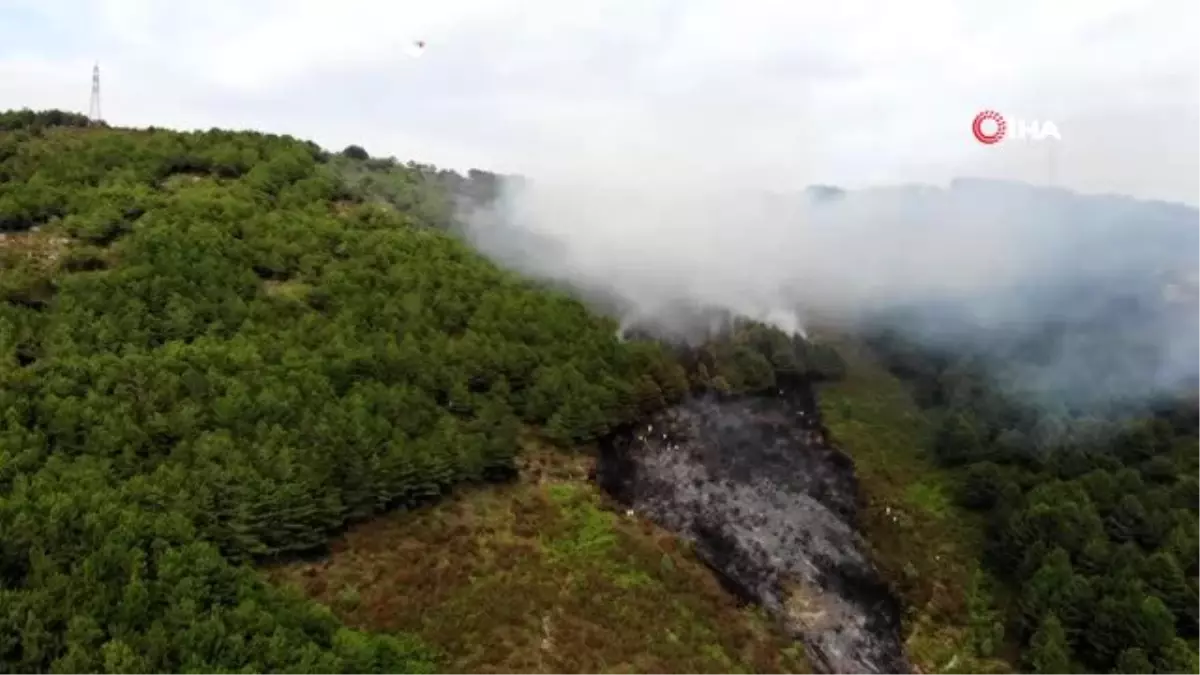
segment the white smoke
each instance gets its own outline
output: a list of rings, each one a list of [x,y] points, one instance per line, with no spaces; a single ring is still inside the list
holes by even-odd
[[[1197,211],[1189,207],[1111,197],[1092,197],[1012,183],[963,180],[946,187],[910,186],[845,192],[777,194],[729,187],[721,182],[683,176],[647,177],[641,185],[603,179],[595,173],[513,183],[492,207],[466,215],[466,233],[476,246],[512,268],[615,299],[625,325],[657,326],[669,335],[705,328],[697,317],[713,309],[762,321],[787,332],[805,334],[805,322],[851,323],[870,313],[914,306],[925,310],[924,320],[901,326],[908,334],[933,345],[963,340],[962,319],[991,336],[1014,335],[1048,322],[1103,323],[1096,331],[1134,333],[1151,355],[1150,365],[1112,367],[1134,391],[1173,386],[1196,369],[1197,307],[1169,300],[1183,295],[1194,297],[1198,239]],[[1031,389],[1086,389],[1097,364],[1116,363],[1126,356],[1105,353],[1093,334],[1067,335],[1043,368],[1014,375]],[[1129,310],[1123,293],[1154,307]],[[943,320],[930,309],[948,312]]]
[[[1024,13],[986,13],[1031,44],[1053,45],[1055,69],[1039,61],[1035,79],[1004,77],[1014,64],[975,49],[977,33],[945,4],[940,26],[960,49],[907,51],[894,26],[909,20],[930,36],[929,18],[900,10],[883,20],[869,2],[841,16],[848,28],[869,22],[871,37],[843,44],[844,35],[807,8],[783,3],[775,16],[759,12],[742,16],[758,31],[791,46],[799,34],[807,52],[754,59],[714,37],[724,34],[723,12],[686,25],[673,49],[602,50],[545,80],[533,69],[519,96],[529,110],[504,116],[514,150],[505,161],[532,177],[509,183],[491,208],[466,215],[466,235],[483,251],[508,266],[571,286],[630,325],[653,325],[673,336],[704,329],[722,312],[758,319],[793,333],[824,323],[848,324],[883,311],[918,307],[921,319],[905,319],[904,331],[932,345],[1021,335],[1058,322],[1086,331],[1059,338],[1035,375],[1021,373],[1019,378],[1038,387],[1086,389],[1088,371],[1117,371],[1133,389],[1149,389],[1195,371],[1197,307],[1162,300],[1193,292],[1200,235],[1195,208],[1076,193],[1018,183],[944,178],[981,175],[1047,182],[1052,172],[1073,186],[1115,186],[1143,194],[1195,194],[1144,188],[1174,184],[1195,173],[1195,97],[1196,67],[1173,57],[1183,51],[1183,25],[1194,25],[1194,3],[1132,7],[1119,21],[1089,5],[1038,23],[1045,31],[1030,33]],[[1091,42],[1063,42],[1063,37],[1096,30],[1114,39],[1140,39],[1153,29],[1165,50],[1136,81],[1154,86],[1114,98],[1129,70],[1098,66]],[[1027,119],[1053,120],[1063,136],[1053,147],[1012,139],[995,146],[979,145],[969,131],[975,113],[990,107]],[[1137,367],[1110,367],[1128,356],[1107,339],[1116,336],[1145,356]],[[945,65],[957,55],[970,65],[970,78],[946,79]],[[807,183],[853,180],[855,190],[805,190]],[[1121,180],[1091,181],[1090,173],[1122,176]],[[893,185],[910,180],[939,181],[928,185]],[[564,56],[575,42],[563,39]]]

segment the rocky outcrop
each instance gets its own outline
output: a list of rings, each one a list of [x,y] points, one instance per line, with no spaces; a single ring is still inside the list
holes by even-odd
[[[804,645],[812,663],[830,672],[906,672],[911,669],[903,654],[898,607],[866,555],[866,547],[854,526],[857,492],[852,461],[829,443],[808,388],[803,386],[777,396],[723,400],[704,398],[690,400],[604,442],[597,470],[597,481],[614,497],[642,515],[692,541],[696,551],[737,595],[766,607]]]

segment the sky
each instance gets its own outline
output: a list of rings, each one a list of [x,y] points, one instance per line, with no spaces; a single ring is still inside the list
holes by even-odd
[[[472,167],[537,176],[569,170],[625,175],[694,176],[775,190],[792,190],[816,183],[855,187],[901,183],[944,184],[956,175],[1003,178],[1200,204],[1200,57],[1200,4],[1192,0],[909,0],[905,2],[766,0],[499,1],[495,0],[209,0],[191,3],[145,0],[0,0],[0,108],[60,108],[87,112],[92,63],[101,65],[103,115],[112,125],[186,128],[247,128],[296,135],[335,150],[354,142],[377,154],[464,170]],[[988,147],[970,135],[972,118],[986,108],[1011,119],[1052,121],[1062,140],[1006,140]],[[405,53],[417,38],[429,47],[419,60]]]

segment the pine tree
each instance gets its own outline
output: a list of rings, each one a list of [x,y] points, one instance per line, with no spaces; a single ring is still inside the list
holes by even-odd
[[[648,415],[658,411],[665,407],[666,402],[662,391],[656,382],[648,376],[644,375],[639,380],[634,395],[637,407],[641,414]]]
[[[1157,653],[1168,645],[1175,636],[1175,623],[1174,618],[1170,611],[1160,599],[1154,596],[1145,596],[1138,607],[1137,613],[1129,618],[1133,625],[1135,633],[1133,646],[1141,647],[1149,653]]]
[[[1111,672],[1115,674],[1149,674],[1154,672],[1154,667],[1151,663],[1144,650],[1136,647],[1131,647],[1121,651],[1117,658],[1115,666]],[[1163,671],[1166,672],[1184,672],[1182,671]]]
[[[1172,555],[1164,551],[1159,551],[1145,559],[1142,575],[1149,591],[1159,597],[1175,616],[1177,629],[1184,635],[1195,635],[1197,627],[1198,598],[1188,585],[1183,573]]]
[[[1160,673],[1195,673],[1200,672],[1200,660],[1195,649],[1190,646],[1184,639],[1174,636],[1154,657],[1155,670]]]
[[[934,450],[939,460],[949,465],[956,465],[976,460],[982,453],[982,444],[975,426],[963,414],[954,414],[949,416],[939,429],[934,441]]]
[[[1044,557],[1037,571],[1023,586],[1019,604],[1023,625],[1027,631],[1031,632],[1039,629],[1048,614],[1059,611],[1065,600],[1064,594],[1069,589],[1073,575],[1069,555],[1061,548],[1055,548],[1050,554]],[[1054,624],[1061,629],[1062,625],[1056,615]]]
[[[1026,663],[1033,673],[1070,673],[1070,649],[1067,643],[1066,635],[1060,622],[1054,614],[1050,613],[1046,615],[1031,640],[1026,657]]]

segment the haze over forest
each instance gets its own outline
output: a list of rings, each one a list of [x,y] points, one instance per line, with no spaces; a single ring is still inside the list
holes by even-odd
[[[1066,327],[1041,356],[1037,367],[1003,372],[1017,392],[1045,394],[1048,401],[1084,404],[1084,399],[1111,396],[1114,385],[1128,401],[1194,386],[1197,375],[1197,274],[1200,239],[1197,210],[1181,205],[1077,194],[1023,184],[976,180],[958,180],[948,189],[914,186],[847,192],[831,187],[790,194],[731,191],[714,184],[645,181],[641,186],[609,185],[594,177],[592,182],[502,180],[499,203],[464,213],[469,240],[502,263],[529,273],[618,299],[615,311],[625,319],[676,332],[691,320],[687,314],[716,309],[763,320],[789,332],[802,331],[807,316],[840,323],[883,321],[933,347],[978,350],[998,362],[1049,321]]]
[[[22,672],[1200,672],[1200,192],[1200,67],[1193,58],[1200,3],[1178,0],[844,3],[596,2],[221,0],[176,6],[139,0],[0,0],[0,671]],[[980,109],[1058,124],[1062,140],[977,143],[969,122]],[[79,114],[97,57],[103,84],[102,121]]]
[[[221,4],[176,11],[126,0],[95,4],[11,3],[0,60],[6,83],[0,105],[77,108],[93,57],[102,55],[106,117],[122,124],[271,128],[337,147],[363,142],[373,154],[527,175],[533,183],[505,196],[503,221],[559,240],[567,250],[555,269],[505,253],[520,268],[571,280],[596,279],[649,312],[666,300],[689,299],[801,326],[797,309],[846,317],[866,309],[952,301],[976,318],[1011,326],[1052,312],[1029,288],[1124,282],[1131,275],[1153,271],[1164,294],[1195,287],[1192,257],[1168,271],[1146,246],[1174,254],[1195,250],[1196,212],[1148,205],[1136,215],[1171,224],[1136,248],[1148,257],[1129,256],[1133,225],[1129,202],[1111,198],[1089,201],[1013,188],[951,187],[961,177],[991,178],[1197,204],[1200,77],[1190,46],[1200,18],[1195,2],[1010,3],[1000,15],[989,5],[932,0],[891,10],[869,2],[842,3],[835,9],[777,3],[741,9],[722,3],[596,3],[568,11],[549,2],[520,11],[490,1],[371,3],[259,3],[237,9]],[[1153,349],[1157,363],[1138,372],[1142,392],[1192,372],[1194,316],[1173,311]],[[979,145],[969,133],[971,118],[981,109],[997,109],[1014,120],[1053,120],[1063,139]],[[1080,377],[1109,355],[1097,347],[1083,364],[1062,345],[1061,367],[1047,370],[1087,390]],[[813,183],[850,188],[851,197],[813,210],[795,195]],[[429,44],[419,60],[407,54],[414,38]],[[1075,312],[1120,312],[1115,308],[1070,304]],[[923,321],[925,338],[944,339],[935,322]],[[1113,229],[1077,226],[1097,214]]]
[[[459,570],[416,581],[422,606],[457,625],[460,605],[437,600],[455,580],[493,579],[495,593],[564,612],[560,590],[547,598],[522,580],[588,579],[608,606],[626,660],[655,656],[667,671],[739,662],[775,669],[907,668],[966,658],[980,669],[1186,671],[1195,669],[1197,536],[1195,379],[1175,350],[1194,315],[1193,208],[1039,193],[1026,186],[967,181],[947,193],[918,188],[846,193],[827,187],[764,203],[741,192],[614,189],[600,182],[554,185],[373,158],[357,145],[336,154],[288,136],[216,130],[200,133],[112,128],[60,110],[0,116],[0,348],[0,491],[5,600],[3,660],[19,670],[428,670],[474,657],[488,640],[420,622],[396,629],[405,611],[380,602],[412,590],[352,562],[350,578],[323,563],[293,572],[254,569],[293,553],[324,551],[344,529],[391,512],[404,526],[367,544],[391,557],[404,551],[416,507],[458,509],[447,493],[489,501],[480,518],[539,515],[529,553],[443,556],[444,546],[486,546],[492,525],[433,526],[434,558]],[[635,543],[581,469],[550,468],[551,483],[529,462],[561,467],[573,448],[608,447],[702,400],[733,402],[723,414],[761,439],[779,438],[746,400],[807,421],[787,442],[822,467],[791,485],[709,483],[715,491],[741,490],[751,503],[802,494],[841,545],[806,550],[805,522],[784,508],[775,515],[778,551],[763,558],[745,529],[730,550],[728,526],[745,518],[707,499],[666,505],[642,522],[695,542],[697,557],[628,568]],[[704,625],[733,626],[720,603],[672,617],[706,648],[672,654],[635,627],[694,595],[678,589],[677,565],[703,564],[739,576],[769,613],[794,600],[771,563],[814,555],[824,569],[805,591],[839,603],[851,632],[812,622],[764,626],[765,651]],[[941,224],[976,217],[994,247],[1019,246],[1030,222],[1064,238],[971,276],[952,254],[987,262],[970,239],[939,259]],[[690,335],[690,345],[644,339],[581,305],[579,298],[635,329],[716,325],[720,332]],[[929,267],[914,266],[871,240],[921,234]],[[701,446],[663,434],[662,458],[691,473]],[[796,258],[733,236],[754,219]],[[861,624],[873,597],[915,613]],[[688,250],[687,219],[704,226],[723,246]],[[470,243],[514,269],[567,287],[562,294],[489,264]],[[660,599],[631,617],[622,591],[646,587]],[[531,650],[502,643],[486,652],[488,664],[530,658]],[[516,579],[486,562],[502,559],[534,566]],[[617,464],[616,484],[637,474],[638,451]],[[607,661],[606,653],[572,644],[558,654]],[[489,614],[479,630],[509,632],[518,624]],[[656,226],[622,232],[606,225],[627,216]],[[508,498],[471,487],[496,481],[509,483]],[[731,318],[743,310],[785,329]],[[1090,254],[1068,266],[1060,247]],[[568,615],[595,616],[581,597]],[[675,519],[698,507],[692,531]],[[820,507],[831,489],[842,506]],[[856,561],[852,573],[828,554]]]

